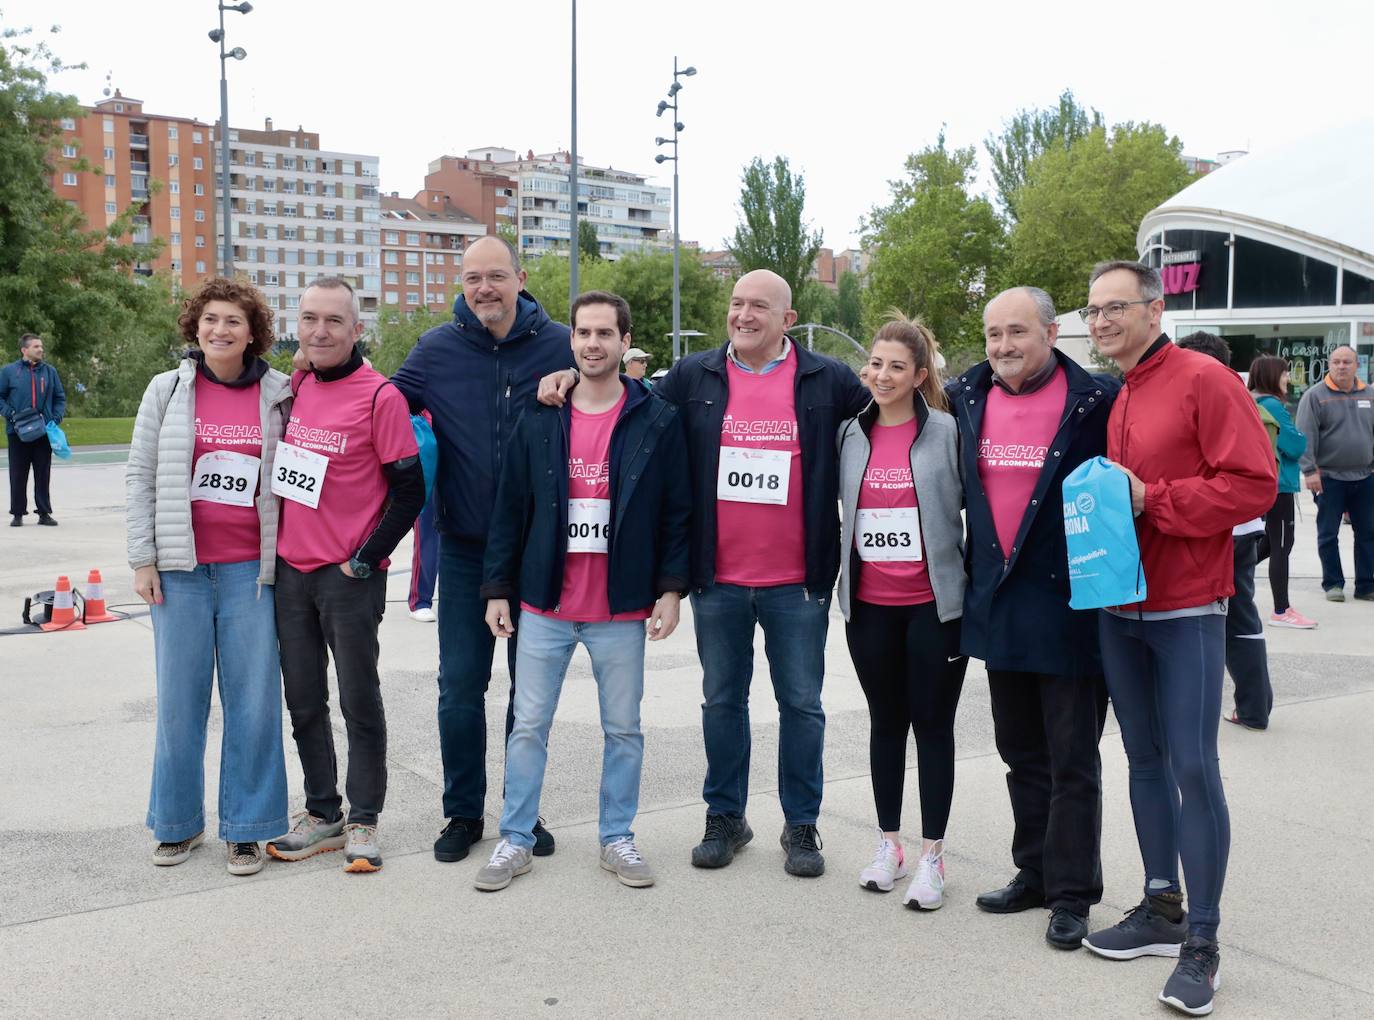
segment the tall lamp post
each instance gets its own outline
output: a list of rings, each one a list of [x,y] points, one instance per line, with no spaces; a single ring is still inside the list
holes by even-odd
[[[570,261],[570,304],[579,294],[579,269],[580,253],[578,212],[577,119],[577,7],[576,0],[571,0],[571,150],[569,155],[570,213],[569,257]]]
[[[674,117],[672,138],[656,137],[657,146],[671,144],[673,154],[669,156],[660,153],[655,158],[656,163],[661,164],[670,160],[674,162],[673,179],[673,265],[672,316],[673,334],[672,357],[675,364],[681,357],[680,298],[680,230],[679,133],[685,128],[678,116],[680,100],[677,95],[683,87],[678,78],[694,76],[697,72],[693,65],[679,70],[676,55],[674,59],[673,81],[668,90],[668,99],[659,101],[656,116],[661,117],[664,112],[671,109]]]
[[[220,275],[227,278],[233,274],[233,248],[231,228],[230,157],[228,118],[228,99],[226,65],[227,59],[243,60],[248,54],[241,46],[226,51],[225,40],[224,11],[235,11],[242,14],[249,14],[253,8],[248,0],[235,4],[225,4],[222,0],[218,0],[219,27],[208,33],[210,40],[219,44],[221,69],[220,90],[221,189],[223,232],[223,244],[221,259]]]

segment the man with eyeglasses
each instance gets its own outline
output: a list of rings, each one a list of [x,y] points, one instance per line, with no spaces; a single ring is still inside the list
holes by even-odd
[[[1229,852],[1230,828],[1218,760],[1217,735],[1221,713],[1228,597],[1234,594],[1231,527],[1265,513],[1276,496],[1275,458],[1255,405],[1238,376],[1210,357],[1176,347],[1162,331],[1163,291],[1158,271],[1132,261],[1099,263],[1090,275],[1089,306],[1081,311],[1096,348],[1120,367],[1125,381],[1108,420],[1108,456],[1128,477],[1147,594],[1143,602],[1105,609],[1098,615],[1105,676],[1128,760],[1132,809],[1145,872],[1144,899],[1113,927],[1089,935],[1083,943],[1097,955],[1120,960],[1149,956],[1178,957],[1178,965],[1158,996],[1161,1001],[1192,1016],[1210,1013],[1218,978],[1219,904]],[[1185,911],[1178,870],[1181,856],[1191,910]]]
[[[521,410],[531,400],[541,376],[573,366],[568,326],[553,322],[533,296],[523,289],[526,279],[514,247],[500,237],[486,236],[471,244],[462,258],[462,294],[455,300],[453,321],[424,333],[392,380],[407,398],[413,413],[429,410],[440,453],[434,512],[440,539],[438,623],[439,653],[439,726],[444,775],[443,808],[447,823],[433,847],[437,861],[461,861],[484,832],[486,724],[485,694],[490,682],[495,639],[485,621],[486,602],[479,594],[490,518],[506,448]],[[534,855],[546,856],[554,852],[554,839],[540,823],[534,827]],[[514,699],[515,643],[510,643],[507,659]],[[513,718],[508,701],[505,734],[510,734]]]

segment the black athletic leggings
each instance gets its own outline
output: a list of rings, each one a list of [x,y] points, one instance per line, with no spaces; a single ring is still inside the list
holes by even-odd
[[[952,801],[955,756],[954,721],[968,659],[959,654],[960,621],[940,622],[934,602],[908,606],[875,605],[854,599],[846,634],[851,656],[870,709],[870,769],[879,824],[883,831],[900,831],[908,729],[915,733],[923,838],[943,839]]]
[[[1289,608],[1289,557],[1294,544],[1295,493],[1278,493],[1275,502],[1264,518],[1265,530],[1258,549],[1257,563],[1269,559],[1269,578],[1275,614],[1281,614]]]

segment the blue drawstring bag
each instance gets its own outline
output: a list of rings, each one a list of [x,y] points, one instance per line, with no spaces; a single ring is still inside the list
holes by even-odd
[[[438,459],[437,441],[430,423],[423,415],[411,415],[412,430],[417,445],[424,478],[426,502],[430,499],[437,475]]]
[[[1062,485],[1064,523],[1071,590],[1070,608],[1080,610],[1132,604],[1146,599],[1146,586],[1131,506],[1130,481],[1126,474],[1100,455],[1083,462],[1068,475]]]
[[[67,439],[63,431],[55,421],[47,421],[45,428],[48,441],[54,455],[60,459],[67,460],[71,459],[72,455]]]

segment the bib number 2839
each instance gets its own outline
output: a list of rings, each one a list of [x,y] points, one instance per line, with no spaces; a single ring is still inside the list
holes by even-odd
[[[279,443],[273,469],[271,491],[281,497],[311,508],[317,508],[324,483],[329,462],[328,458],[320,454],[285,443]]]
[[[791,452],[780,450],[755,450],[746,448],[721,446],[718,474],[717,499],[727,501],[781,506],[787,504],[792,458]]]
[[[211,451],[202,455],[196,462],[190,493],[191,501],[201,501],[241,507],[252,507],[257,488],[260,462],[259,458],[228,451]]]

